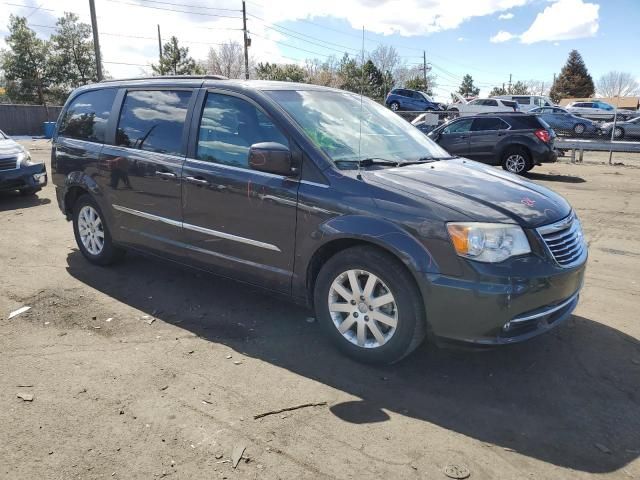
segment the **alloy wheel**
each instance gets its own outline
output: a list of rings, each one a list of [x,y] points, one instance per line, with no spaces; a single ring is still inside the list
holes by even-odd
[[[88,252],[93,255],[99,255],[102,251],[104,247],[104,229],[102,221],[97,211],[91,205],[86,205],[81,208],[78,217],[78,231],[83,245]]]
[[[507,171],[518,174],[523,172],[526,168],[526,159],[520,154],[513,154],[508,156],[505,162],[506,167]]]
[[[393,102],[392,104],[391,102],[390,109],[393,111],[398,111],[399,107],[399,105],[397,103]]]
[[[623,135],[623,131],[620,127],[616,127],[614,130],[614,138],[621,138]]]
[[[581,134],[584,133],[585,129],[585,126],[581,124],[577,124],[574,128],[574,132],[577,134]]]
[[[342,273],[335,278],[329,290],[328,301],[329,313],[337,330],[349,342],[362,348],[377,348],[387,343],[395,333],[398,321],[398,309],[394,295],[385,283],[377,276],[367,271],[351,269]]]

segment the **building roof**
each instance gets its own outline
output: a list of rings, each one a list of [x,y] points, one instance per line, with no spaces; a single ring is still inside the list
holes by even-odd
[[[628,96],[624,97],[604,97],[582,98],[565,98],[560,100],[559,105],[563,107],[572,102],[588,102],[597,100],[602,101],[619,108],[639,110],[640,104],[640,97],[636,96]]]

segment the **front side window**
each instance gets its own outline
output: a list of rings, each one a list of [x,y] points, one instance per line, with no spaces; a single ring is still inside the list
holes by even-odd
[[[320,90],[281,90],[264,92],[273,98],[293,119],[300,126],[315,145],[334,161],[354,161],[365,158],[379,158],[392,161],[416,160],[427,157],[445,158],[450,156],[445,151],[412,125],[401,117],[373,101],[348,92]]]
[[[116,145],[159,153],[179,155],[181,152],[183,130],[189,103],[192,93],[190,91],[152,90],[132,90],[127,93],[121,112],[116,135]]]
[[[249,168],[248,161],[250,147],[254,144],[265,142],[273,142],[289,146],[288,140],[264,113],[251,103],[235,96],[213,93],[208,93],[200,122],[197,152],[197,159],[244,168]]]
[[[485,100],[484,103],[484,105],[489,106],[498,106],[498,104],[497,100]],[[506,105],[506,102],[505,103]]]
[[[59,135],[99,143],[104,143],[105,139],[106,127],[116,93],[116,89],[102,89],[83,93],[79,95],[72,101],[62,117],[59,129]]]
[[[513,97],[513,100],[517,102],[518,104],[523,105],[529,105],[530,103],[530,98],[532,97],[528,97],[524,96],[526,97]]]
[[[469,132],[471,128],[472,123],[472,119],[464,119],[466,120],[461,120],[454,122],[448,126],[443,129],[443,134],[462,133]]]

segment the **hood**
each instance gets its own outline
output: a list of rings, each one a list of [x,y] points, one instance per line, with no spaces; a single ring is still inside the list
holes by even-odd
[[[401,191],[429,200],[453,209],[475,221],[507,223],[516,223],[526,228],[534,228],[557,221],[569,215],[571,208],[564,198],[550,190],[520,177],[474,161],[460,158],[424,164],[409,165],[404,167],[362,172],[367,181],[396,191]]]
[[[24,148],[18,143],[11,139],[0,139],[0,158],[10,157],[14,157],[23,152],[24,152]]]
[[[469,103],[466,99],[456,92],[451,92],[451,95],[456,99],[456,103],[466,104]]]

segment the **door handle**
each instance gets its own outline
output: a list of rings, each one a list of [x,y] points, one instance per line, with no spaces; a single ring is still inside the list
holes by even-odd
[[[166,171],[155,171],[156,175],[167,179],[173,179],[177,177],[177,176],[175,173]]]
[[[205,186],[209,186],[210,182],[205,179],[191,176],[188,176],[184,179],[189,183],[191,183],[197,185]]]

